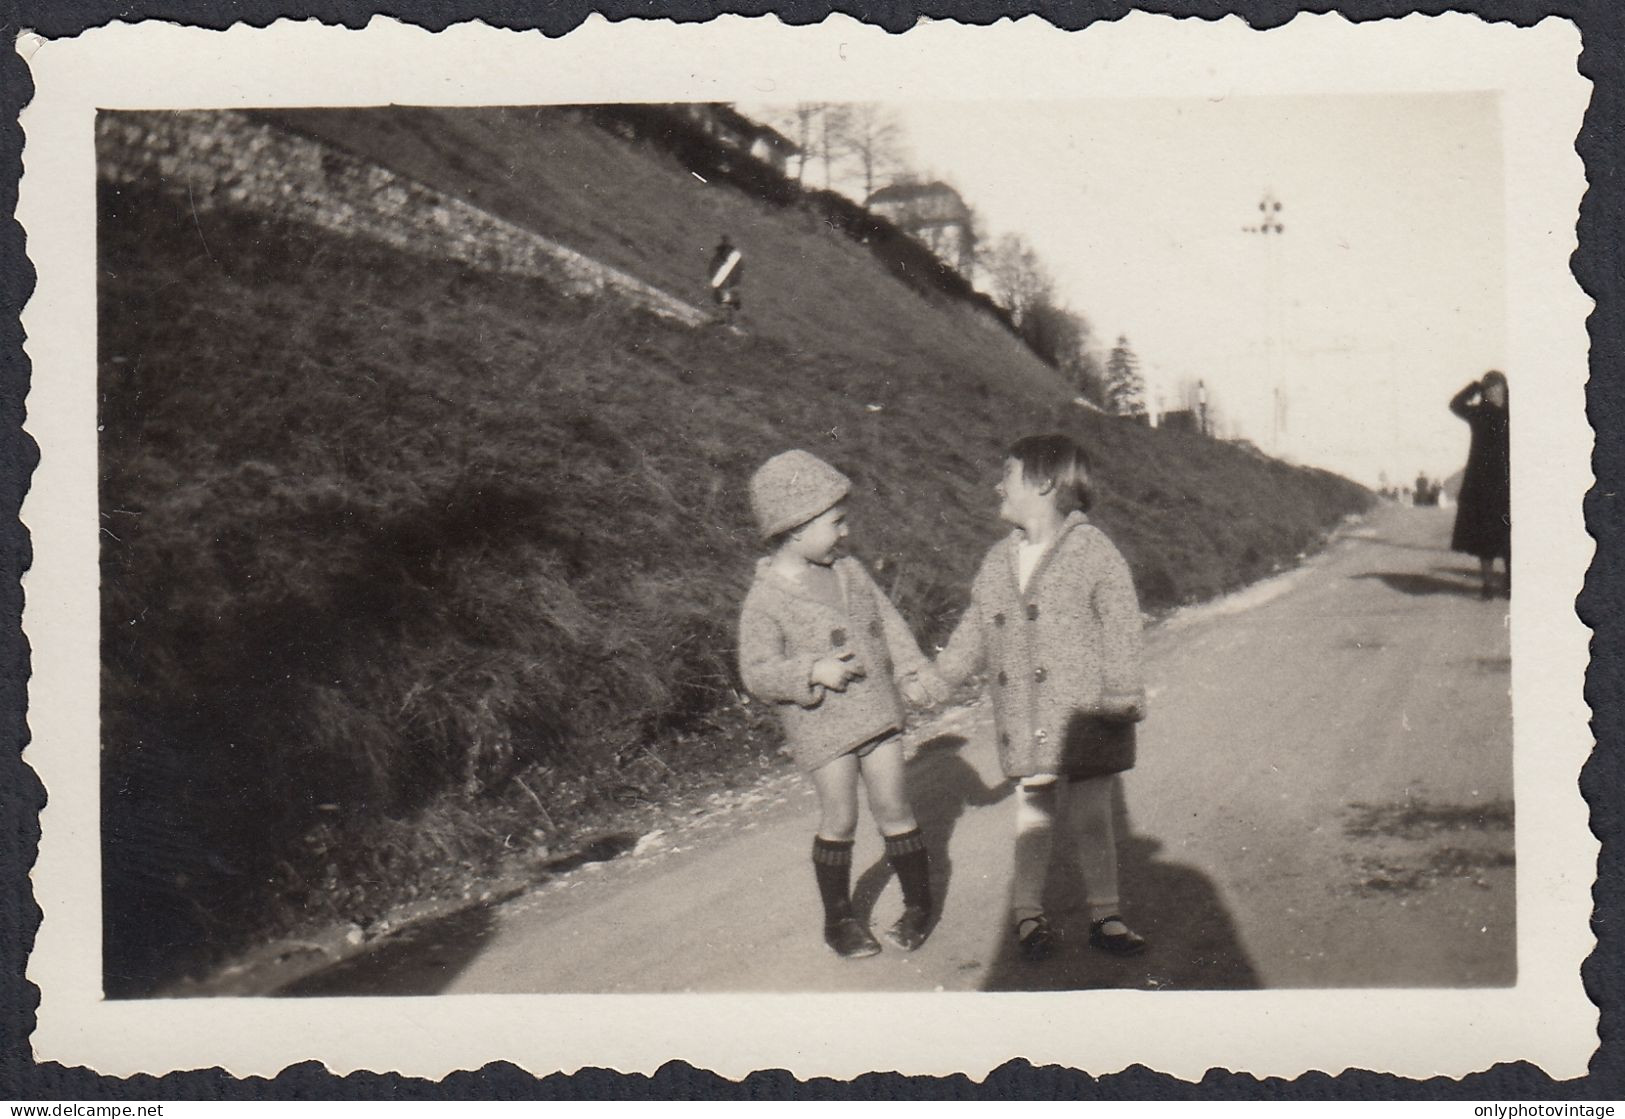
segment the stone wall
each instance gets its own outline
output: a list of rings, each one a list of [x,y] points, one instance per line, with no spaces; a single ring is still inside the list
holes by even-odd
[[[479,269],[542,278],[570,295],[612,294],[655,313],[694,326],[709,320],[703,311],[639,280],[469,204],[342,151],[230,110],[99,113],[96,126],[99,177],[114,183],[154,184],[189,197],[196,208],[228,207],[258,212],[380,242],[417,255],[453,260]]]

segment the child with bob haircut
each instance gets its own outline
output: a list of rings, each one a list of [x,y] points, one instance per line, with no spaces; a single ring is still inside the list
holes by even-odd
[[[841,958],[869,957],[882,950],[866,925],[855,917],[849,895],[859,776],[903,894],[903,914],[885,935],[895,946],[910,952],[925,942],[933,914],[928,854],[904,789],[901,687],[912,703],[925,703],[938,685],[904,620],[857,559],[838,555],[847,534],[845,501],[851,484],[840,472],[807,451],[791,450],[769,459],[749,481],[752,510],[769,554],[760,560],[739,621],[739,666],[746,690],[778,711],[795,763],[813,776],[822,816],[812,847],[813,872],[823,904],[825,942]]]
[[[1086,882],[1091,946],[1120,956],[1139,953],[1146,942],[1121,919],[1112,807],[1120,773],[1134,766],[1135,723],[1144,717],[1144,691],[1140,673],[1141,615],[1129,567],[1110,539],[1086,516],[1093,499],[1092,471],[1084,449],[1064,434],[1023,437],[1009,448],[998,487],[1000,519],[1016,527],[989,551],[972,583],[970,606],[936,660],[943,681],[953,685],[982,670],[989,674],[999,759],[1006,775],[1019,781],[1011,909],[1015,935],[1023,958],[1040,961],[1054,952],[1057,936],[1043,908],[1043,890],[1057,831],[1072,849]]]

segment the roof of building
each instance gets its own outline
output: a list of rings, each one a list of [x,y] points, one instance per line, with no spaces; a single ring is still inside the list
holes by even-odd
[[[933,196],[949,196],[960,205],[964,205],[963,200],[957,191],[947,184],[939,181],[925,183],[912,182],[891,184],[876,191],[868,197],[868,204],[891,202],[906,202]]]

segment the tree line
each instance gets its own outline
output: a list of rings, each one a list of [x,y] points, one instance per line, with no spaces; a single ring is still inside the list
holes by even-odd
[[[1009,313],[1018,334],[1041,359],[1052,365],[1077,394],[1102,410],[1123,416],[1146,413],[1145,384],[1139,361],[1127,337],[1121,335],[1109,346],[1099,339],[1086,315],[1065,303],[1036,248],[1020,233],[1005,233],[990,242],[981,237],[982,221],[967,202],[970,279]],[[878,103],[799,102],[772,115],[769,122],[798,145],[800,155],[792,162],[796,184],[840,191],[858,199],[864,205],[882,187],[923,182],[927,177],[913,166],[902,122],[893,109]]]

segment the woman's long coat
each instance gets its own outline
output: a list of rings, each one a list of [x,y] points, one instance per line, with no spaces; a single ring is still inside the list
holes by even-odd
[[[833,564],[847,607],[844,614],[771,571],[767,558],[761,561],[742,610],[739,628],[739,664],[742,681],[752,696],[773,706],[780,717],[793,758],[807,772],[881,735],[903,727],[904,712],[896,681],[930,669],[905,621],[858,560],[846,556]],[[819,658],[852,651],[867,674],[848,683],[844,691],[831,691],[810,682],[810,669]]]
[[[1471,443],[1458,501],[1458,508],[1451,541],[1452,550],[1483,558],[1510,557],[1510,477],[1508,409],[1484,402],[1468,403],[1479,387],[1476,383],[1462,390],[1450,402],[1450,410],[1468,423],[1471,430]]]
[[[1013,533],[990,550],[972,584],[972,603],[936,661],[937,672],[952,685],[983,669],[989,674],[1001,766],[1009,777],[1055,774],[1089,778],[1132,768],[1135,746],[1132,721],[1145,706],[1141,667],[1142,619],[1129,567],[1109,538],[1082,513],[1073,512],[1062,525],[1058,538],[1040,559],[1023,592],[1018,583],[1017,548],[1021,533]]]

